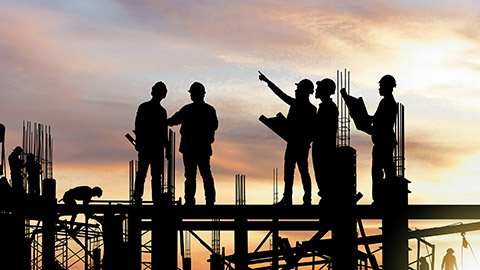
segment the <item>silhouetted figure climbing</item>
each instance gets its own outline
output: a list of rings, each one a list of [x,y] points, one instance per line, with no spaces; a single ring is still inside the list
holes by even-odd
[[[22,170],[25,166],[25,165],[22,159],[20,159],[20,155],[24,152],[23,151],[22,147],[18,146],[12,151],[8,158],[10,169],[11,178],[12,186],[12,191],[14,192],[23,193],[25,192],[23,184],[23,175]]]
[[[40,175],[42,171],[42,169],[41,165],[37,162],[34,154],[30,153],[27,156],[27,160],[25,164],[26,170],[28,175],[27,179],[28,187],[28,192],[29,194],[40,195]]]
[[[304,195],[303,199],[304,205],[311,205],[311,180],[308,168],[308,156],[310,147],[313,137],[313,128],[316,112],[316,107],[309,102],[309,95],[313,94],[314,86],[310,80],[304,79],[297,83],[296,82],[295,98],[288,95],[279,88],[263,74],[259,70],[259,80],[266,82],[269,88],[282,100],[290,106],[286,119],[287,128],[290,132],[287,136],[287,144],[284,157],[284,178],[285,186],[282,200],[277,204],[282,205],[292,205],[293,186],[295,166],[297,163],[301,177],[304,190]]]
[[[207,205],[213,205],[216,199],[216,195],[213,178],[210,166],[210,158],[212,154],[212,149],[211,145],[214,141],[215,132],[218,128],[218,121],[215,109],[210,105],[204,102],[204,98],[206,93],[204,85],[198,82],[194,82],[188,91],[193,102],[184,106],[167,121],[170,126],[181,125],[180,131],[181,139],[179,151],[183,154],[183,159],[185,171],[185,205],[195,205],[196,181],[197,165],[203,180]]]
[[[164,170],[164,149],[168,148],[168,140],[167,113],[160,103],[167,95],[167,86],[161,81],[155,84],[152,88],[151,93],[152,99],[141,104],[138,108],[135,120],[136,149],[138,152],[138,169],[135,181],[134,199],[137,203],[141,202],[144,191],[144,185],[149,165],[152,178],[152,198],[155,202],[157,197],[161,192],[160,188],[161,182],[161,176]]]
[[[421,257],[420,260],[419,270],[430,270],[430,267],[425,257]]]
[[[318,195],[324,200],[328,201],[334,195],[333,193],[332,187],[334,179],[334,166],[336,143],[336,138],[338,126],[338,108],[331,98],[331,95],[335,94],[336,85],[333,80],[327,78],[316,82],[317,88],[316,87],[315,97],[321,100],[317,113],[314,126],[315,129],[312,146],[312,158],[316,181],[319,191]]]
[[[63,201],[65,205],[69,207],[69,208],[77,206],[76,200],[82,201],[84,206],[87,206],[93,197],[101,197],[103,193],[102,189],[100,187],[96,187],[92,188],[88,186],[79,186],[66,191],[62,198],[59,202]],[[73,213],[70,222],[70,229],[72,229],[78,213]],[[85,213],[87,220],[92,215],[89,213]]]
[[[454,266],[456,270],[458,270],[458,266],[457,265],[455,256],[453,255],[454,251],[452,248],[448,248],[450,249],[447,249],[446,254],[443,258],[442,263],[441,270],[454,270]]]

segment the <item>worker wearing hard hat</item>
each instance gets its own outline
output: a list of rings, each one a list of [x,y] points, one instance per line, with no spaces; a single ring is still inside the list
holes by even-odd
[[[396,82],[394,77],[390,75],[384,75],[379,82],[379,95],[384,97],[382,98],[375,113],[372,117],[372,129],[371,138],[373,143],[372,154],[372,167],[371,171],[373,184],[372,191],[373,200],[375,201],[380,196],[378,188],[379,181],[386,179],[393,179],[395,176],[395,167],[393,159],[393,151],[397,142],[396,143],[395,134],[393,128],[395,123],[397,111],[397,104],[393,95],[393,90],[396,86]]]

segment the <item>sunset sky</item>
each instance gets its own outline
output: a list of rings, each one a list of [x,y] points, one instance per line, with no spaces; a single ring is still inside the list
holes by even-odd
[[[162,104],[170,116],[190,100],[187,90],[192,82],[200,80],[206,87],[206,102],[216,108],[220,123],[213,148],[212,167],[218,193],[217,204],[234,204],[234,174],[246,174],[247,204],[272,204],[272,168],[280,168],[280,190],[283,191],[283,155],[285,143],[257,120],[260,115],[274,116],[278,112],[287,113],[288,107],[258,80],[258,69],[290,95],[294,95],[295,83],[304,78],[316,81],[328,77],[335,79],[337,70],[348,69],[351,73],[351,95],[364,97],[369,112],[373,114],[379,101],[378,80],[388,73],[396,77],[395,99],[405,105],[406,153],[406,177],[411,181],[409,203],[436,204],[477,204],[480,200],[480,124],[480,2],[475,0],[399,1],[249,1],[156,1],[152,0],[16,1],[0,0],[0,122],[7,127],[6,142],[7,156],[16,145],[21,145],[22,120],[51,125],[54,142],[54,177],[57,181],[57,198],[71,187],[82,185],[101,186],[104,191],[103,199],[128,199],[128,161],[136,158],[136,152],[123,136],[133,128],[136,110],[139,104],[150,99],[150,88],[157,80],[165,81],[169,92]],[[364,194],[361,204],[371,204],[370,158],[372,145],[369,136],[353,128],[351,145],[358,153],[358,190]],[[447,247],[454,247],[460,257],[460,236],[438,238],[437,268]],[[183,165],[177,153],[176,198],[183,196]],[[294,203],[301,203],[302,190],[298,174],[296,178]],[[480,234],[473,234],[472,246],[480,251]],[[204,203],[202,187],[198,179],[197,202]],[[150,190],[147,186],[145,199],[150,199]],[[312,97],[311,102],[318,107],[319,101]]]

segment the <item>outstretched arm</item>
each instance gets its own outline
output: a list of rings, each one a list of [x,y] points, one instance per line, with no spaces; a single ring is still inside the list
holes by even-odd
[[[168,118],[167,122],[168,126],[173,126],[181,124],[183,120],[183,112],[181,108],[179,111],[174,114],[174,115],[169,118]]]
[[[293,103],[295,99],[287,95],[262,73],[259,71],[258,71],[260,75],[259,76],[259,80],[262,81],[266,82],[269,88],[281,99],[286,103],[290,105],[293,104]]]

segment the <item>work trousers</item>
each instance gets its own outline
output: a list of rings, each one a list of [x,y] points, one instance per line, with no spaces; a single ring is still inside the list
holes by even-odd
[[[186,203],[195,203],[196,186],[196,182],[197,168],[198,167],[200,174],[202,178],[205,192],[205,199],[207,204],[213,204],[216,199],[216,195],[213,176],[212,175],[210,164],[210,155],[191,154],[187,154],[183,153],[183,159],[185,171],[185,199]]]
[[[141,199],[144,193],[144,185],[149,165],[152,178],[152,199],[156,200],[155,199],[161,192],[161,182],[162,176],[164,172],[164,154],[163,149],[156,151],[139,151],[138,156],[138,169],[136,174],[134,195],[134,199]]]
[[[372,180],[372,195],[374,201],[382,196],[381,181],[385,179],[393,180],[395,177],[395,166],[393,158],[393,152],[395,145],[389,144],[374,144],[372,150],[372,166],[371,170]]]
[[[285,151],[284,162],[284,180],[285,184],[284,193],[284,198],[290,200],[293,194],[293,189],[294,177],[295,165],[297,165],[301,176],[304,192],[303,201],[307,203],[311,201],[311,195],[312,191],[311,184],[311,178],[309,173],[308,164],[308,157],[310,146],[308,145],[302,145],[288,144]]]
[[[318,195],[323,198],[327,197],[333,193],[334,176],[335,156],[335,147],[329,149],[329,148],[317,146],[314,141],[312,148],[312,159],[315,177],[316,182],[319,190]]]

